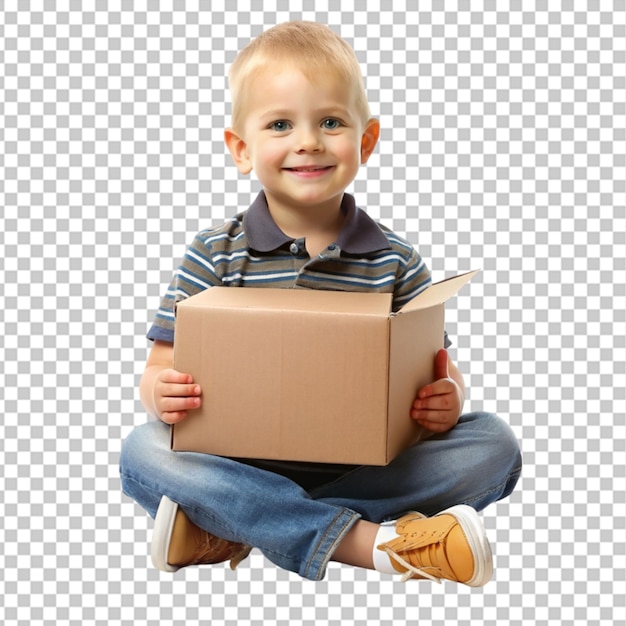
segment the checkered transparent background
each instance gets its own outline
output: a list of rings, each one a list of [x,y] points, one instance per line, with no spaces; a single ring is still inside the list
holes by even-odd
[[[624,1],[506,3],[418,2],[335,1],[157,2],[0,1],[0,115],[1,374],[0,621],[8,625],[68,624],[317,624],[623,624],[626,617],[626,9]],[[448,307],[446,323],[471,392],[467,407],[494,410],[508,421],[522,441],[526,466],[514,496],[485,510],[484,520],[495,549],[496,578],[482,590],[414,581],[406,586],[380,575],[331,564],[327,579],[316,584],[279,570],[255,553],[234,573],[220,565],[165,575],[150,568],[147,554],[152,521],[120,492],[117,465],[122,438],[145,418],[136,390],[147,352],[145,333],[173,269],[192,236],[203,226],[221,221],[247,205],[258,185],[239,176],[225,154],[221,135],[230,115],[225,73],[238,48],[265,28],[293,17],[324,21],[338,30],[358,50],[373,110],[383,124],[381,145],[352,188],[369,213],[410,238],[430,264],[436,279],[478,266],[484,270]]]

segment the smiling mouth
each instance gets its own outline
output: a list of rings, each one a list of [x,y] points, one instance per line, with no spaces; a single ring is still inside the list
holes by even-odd
[[[332,169],[333,166],[305,166],[301,167],[284,168],[285,170],[301,173],[319,172],[327,170]]]

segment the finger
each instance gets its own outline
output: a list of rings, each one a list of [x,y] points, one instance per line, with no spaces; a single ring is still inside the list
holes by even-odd
[[[165,412],[161,414],[160,419],[165,423],[170,425],[175,424],[183,420],[187,415],[187,411],[180,411],[176,412]]]
[[[435,357],[434,372],[434,376],[435,380],[449,378],[448,363],[448,352],[444,349],[440,349],[437,353]]]
[[[430,397],[454,393],[454,383],[448,378],[438,380],[422,388],[419,392],[416,402],[426,399]]]
[[[193,383],[193,377],[189,374],[177,371],[173,369],[166,369],[161,372],[159,379],[162,383],[183,384],[189,384]]]
[[[412,417],[417,421],[422,422],[443,423],[449,421],[450,415],[448,411],[444,410],[422,410],[420,411],[416,411],[412,413]]]
[[[155,400],[155,409],[161,420],[167,423],[174,423],[184,418],[188,410],[200,408],[201,402],[201,397],[182,397],[178,398],[166,397],[161,397]]]
[[[163,397],[160,399],[158,408],[161,410],[161,413],[168,412],[173,412],[184,411],[192,409],[199,408],[201,404],[201,398],[196,396],[197,397]]]
[[[161,383],[156,390],[158,394],[163,397],[196,397],[201,395],[201,387],[196,384],[181,384]]]
[[[446,391],[440,391],[437,385],[439,381],[449,380],[448,357],[447,351],[444,349],[440,349],[435,356],[433,372],[434,382],[421,388],[418,392],[418,397],[423,398],[438,393],[446,393]]]
[[[412,413],[411,416],[414,420],[422,425],[427,426],[433,424],[433,425],[446,424],[451,421],[451,413],[444,411],[427,411],[429,412],[419,411],[421,412]]]
[[[445,393],[441,394],[437,394],[421,399],[416,399],[413,404],[412,411],[412,416],[416,419],[421,415],[426,417],[435,412],[446,412],[452,410],[454,407],[454,396],[449,393]]]
[[[423,411],[411,411],[411,417],[422,426],[430,430],[441,432],[452,427],[457,421],[453,419],[453,415],[450,411],[442,410],[427,410]]]

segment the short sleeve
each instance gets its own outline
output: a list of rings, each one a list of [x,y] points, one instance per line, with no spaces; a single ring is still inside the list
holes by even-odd
[[[179,267],[176,271],[162,299],[152,325],[146,336],[151,340],[160,340],[173,343],[174,339],[175,319],[175,308],[177,303],[208,288],[221,285],[222,281],[216,272],[211,259],[211,247],[207,245],[205,233],[199,233],[189,247]]]

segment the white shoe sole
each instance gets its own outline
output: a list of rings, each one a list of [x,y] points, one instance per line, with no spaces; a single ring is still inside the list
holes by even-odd
[[[175,572],[180,568],[170,565],[167,561],[173,528],[178,508],[178,504],[172,501],[163,495],[156,515],[151,546],[151,559],[154,567],[165,572]]]
[[[486,584],[493,577],[493,558],[491,548],[482,523],[477,513],[472,507],[465,505],[457,505],[437,514],[437,516],[446,514],[454,516],[457,520],[463,531],[467,539],[474,558],[474,574],[472,578],[463,584],[473,587],[480,587]]]

